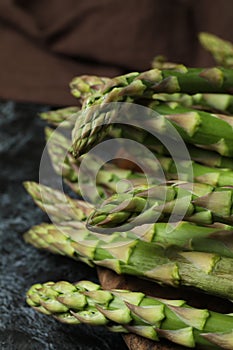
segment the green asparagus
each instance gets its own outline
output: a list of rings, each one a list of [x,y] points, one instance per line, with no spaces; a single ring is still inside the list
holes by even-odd
[[[74,284],[64,281],[58,282],[49,282],[42,284],[36,284],[31,287],[27,293],[27,303],[36,310],[44,314],[54,316],[58,321],[69,324],[78,324],[83,323],[94,326],[101,325],[108,325],[110,330],[127,333],[131,332],[156,341],[165,338],[175,343],[188,347],[201,347],[205,349],[233,349],[233,322],[232,315],[221,314],[205,309],[199,309],[191,307],[183,300],[172,300],[151,297],[139,292],[133,292],[126,290],[112,289],[114,290],[105,290],[95,283],[88,281],[81,281]]]
[[[233,227],[231,226],[220,224],[209,227],[200,226],[187,222],[179,222],[178,224],[174,225],[166,223],[157,223],[150,225],[148,229],[142,231],[139,226],[138,232],[124,232],[123,235],[129,235],[130,239],[134,233],[136,239],[139,238],[144,241],[154,243],[152,242],[158,243],[165,247],[174,246],[178,246],[187,250],[194,250],[203,251],[211,253],[216,253],[223,256],[229,257],[233,257],[233,248],[231,244]],[[80,229],[89,234],[89,233],[86,227],[87,214],[82,202],[77,200],[76,204],[79,206],[79,210],[77,217],[67,223],[67,221],[61,221],[65,219],[62,214],[59,224],[65,226],[68,224],[77,230],[80,238]],[[52,235],[43,236],[43,234],[47,234],[50,226],[46,226],[40,225],[41,233],[41,241],[43,237],[47,238]],[[68,229],[68,236],[75,238],[74,233],[76,231]],[[56,206],[60,203],[56,197],[56,191],[54,194],[54,206]],[[43,191],[48,191],[48,196],[52,197],[50,189],[44,186]],[[52,249],[53,247],[51,243],[49,247],[47,244],[44,246],[40,246],[41,248]],[[63,204],[62,212],[67,211],[65,207],[68,204]],[[38,201],[38,194],[35,200]],[[32,232],[28,237],[33,234],[33,230]],[[82,211],[84,215],[80,215]]]
[[[187,144],[186,146],[192,161],[193,174],[197,179],[196,182],[203,182],[198,177],[204,174],[210,173],[214,173],[217,175],[209,178],[214,181],[209,184],[218,185],[231,185],[227,182],[231,181],[233,166],[233,157],[226,157],[222,156],[216,152],[196,147],[193,145]],[[123,128],[115,128],[111,130],[111,135],[114,137],[123,137],[136,139],[137,141],[141,142],[149,149],[160,159],[162,168],[166,171],[168,171],[167,166],[172,167],[174,174],[175,167],[175,163],[174,159],[167,158],[170,154],[165,146],[160,142],[156,139],[151,137],[145,132],[141,130],[139,137],[136,133],[132,134],[132,129],[125,127]],[[184,160],[183,154],[181,149],[180,152],[176,152],[177,161],[182,162],[183,158]],[[230,174],[228,178],[223,179],[226,174]],[[200,166],[200,164],[205,165],[205,167]],[[213,168],[223,168],[219,170]],[[215,177],[218,181],[215,181],[214,178]],[[165,158],[160,156],[167,156]]]
[[[80,164],[80,161],[74,158],[69,150],[70,148],[70,143],[69,139],[56,130],[55,132],[51,129],[47,127],[45,130],[46,139],[47,141],[48,151],[53,167],[55,171],[58,175],[63,177],[64,182],[76,193],[79,195],[81,195],[80,185],[78,180],[78,176]],[[97,196],[103,197],[107,197],[113,192],[105,181],[109,178],[109,182],[111,183],[110,168],[108,173],[106,168],[104,172],[102,169],[102,173],[96,178],[97,182]],[[87,183],[86,184],[86,198],[88,198]],[[101,178],[103,186],[99,186],[99,181]],[[105,172],[109,175],[106,176]],[[90,187],[91,194],[92,192]]]
[[[57,131],[54,134],[52,129],[46,127],[45,131],[47,140],[50,140],[48,150],[53,166],[57,174],[62,175],[65,181],[75,193],[81,194],[79,183],[78,175],[82,159],[78,160],[75,159],[69,150],[70,148],[70,142],[66,137]],[[95,180],[100,197],[106,197],[115,192],[116,192],[116,186],[120,180],[129,180],[134,185],[142,184],[147,180],[144,174],[128,169],[123,169],[118,167],[112,163],[106,163],[96,173],[90,180],[90,192],[93,185],[91,180]],[[98,164],[97,159],[92,159],[90,155],[88,158],[88,172],[94,172],[94,170]],[[85,178],[85,190],[87,187],[88,177]]]
[[[152,68],[154,68],[162,70],[174,70],[179,72],[183,72],[185,73],[187,72],[187,68],[182,64],[172,62],[168,62],[166,57],[162,55],[157,55],[159,56],[155,56],[152,62]]]
[[[97,93],[101,94],[102,88],[103,90],[104,85],[110,81],[110,79],[111,78],[88,75],[84,75],[76,77],[71,81],[70,86],[71,92],[73,96],[77,98],[83,103],[84,103],[86,99],[92,95],[92,94]]]
[[[202,69],[192,68],[194,69],[187,69],[187,73],[176,72],[172,70],[168,71],[155,69],[141,73],[132,73],[111,79],[104,87],[101,93],[94,94],[89,97],[83,107],[83,111],[85,111],[85,115],[77,120],[73,138],[73,151],[76,156],[83,154],[86,150],[90,149],[92,145],[96,143],[105,136],[107,128],[109,124],[102,125],[98,124],[108,117],[108,115],[102,115],[104,112],[94,119],[92,107],[87,113],[87,108],[96,105],[102,106],[110,102],[124,101],[131,102],[141,98],[147,98],[151,99],[155,93],[164,92],[172,93],[179,92],[192,93],[190,94],[201,93],[233,93],[233,71],[229,69],[218,68]],[[191,124],[185,126],[187,135],[190,139],[195,131],[200,127],[201,118],[196,110],[192,115]],[[220,138],[231,136],[232,128],[228,123],[216,117],[217,123],[224,128],[224,133]],[[224,154],[230,153],[222,140],[223,144],[222,147],[218,146]],[[207,143],[214,144],[216,137],[212,137],[212,133],[210,133],[211,137],[207,139]],[[176,118],[176,123],[182,123],[184,128],[184,118]],[[206,141],[199,137],[198,141],[206,143]],[[217,137],[216,143],[220,139]],[[225,136],[225,129],[227,133]]]
[[[60,109],[41,113],[40,115],[41,119],[45,120],[49,123],[56,126],[61,126],[64,128],[72,128],[74,125],[75,121],[80,114],[80,108],[76,106],[70,106],[72,107],[68,107]]]
[[[233,114],[233,96],[228,94],[204,93],[199,93],[192,95],[181,93],[168,94],[164,93],[154,94],[152,98],[156,101],[171,102],[176,102],[185,107],[190,107],[195,108],[199,110],[206,110],[210,112],[217,112],[225,114]]]
[[[196,182],[209,184],[213,186],[233,186],[233,159],[231,158],[222,156],[215,152],[199,148],[187,144],[187,149],[192,160],[184,159],[183,150],[182,148],[176,150],[175,157],[169,157],[169,153],[166,147],[154,137],[150,136],[146,131],[140,130],[132,130],[132,127],[125,126],[123,127],[112,128],[110,134],[112,137],[119,138],[133,139],[147,147],[153,154],[155,158],[151,164],[151,159],[147,159],[145,156],[145,152],[140,153],[140,148],[137,149],[137,158],[135,158],[135,164],[138,159],[142,158],[147,166],[147,174],[152,175],[152,171],[154,177],[159,174],[159,169],[162,169],[167,180],[176,179],[189,181],[192,180]],[[133,155],[129,153],[129,155],[125,149],[125,154],[129,159],[134,160]],[[192,175],[193,179],[190,178],[190,166],[192,169]],[[156,170],[156,161],[158,161]],[[174,149],[176,145],[174,141]],[[223,168],[221,169],[215,169],[217,168]]]
[[[57,131],[50,140],[48,149],[55,170],[77,194],[82,195],[81,182],[78,176],[81,163],[87,151],[107,136],[129,138],[140,142],[154,152],[166,176],[168,183],[157,186],[146,185],[145,175],[108,164],[99,168],[94,167],[90,156],[89,167],[85,173],[85,198],[95,185],[98,190],[97,197],[106,197],[116,192],[118,181],[128,179],[135,187],[130,191],[113,195],[96,210],[89,204],[81,200],[73,199],[59,191],[33,182],[26,182],[25,187],[39,207],[48,213],[54,224],[42,224],[31,228],[24,236],[26,242],[43,249],[81,261],[92,266],[104,266],[120,274],[129,274],[174,287],[185,286],[195,288],[210,294],[233,300],[233,246],[232,242],[233,226],[225,225],[233,223],[233,174],[233,160],[233,119],[230,115],[233,111],[233,69],[217,67],[205,69],[188,68],[183,65],[166,62],[160,57],[153,62],[154,69],[141,73],[133,72],[113,79],[86,75],[74,78],[70,84],[71,92],[84,107],[70,107],[42,113],[40,117],[53,125],[68,129],[74,128],[72,155],[69,140]],[[207,310],[194,309],[181,300],[167,300],[149,297],[142,293],[116,290],[102,290],[99,285],[86,281],[73,284],[62,281],[35,285],[27,292],[27,302],[35,309],[68,324],[86,323],[92,325],[107,325],[112,331],[131,332],[157,341],[162,337],[184,346],[211,349],[233,349],[233,328],[232,315],[223,315]],[[134,102],[161,116],[161,124],[150,116],[135,128],[119,126],[120,122],[115,115],[107,112],[109,102]],[[167,157],[166,148],[147,132],[155,129],[158,135],[172,137],[167,131],[165,124],[174,127],[186,143],[192,160],[188,162],[181,156],[176,159]],[[199,41],[212,53],[217,62],[227,67],[233,67],[233,44],[202,32]],[[97,168],[96,182],[90,181],[88,170],[92,176]],[[187,168],[192,168],[193,179],[188,178]],[[46,135],[50,139],[53,130],[47,128]],[[186,182],[194,180],[200,182],[194,184]],[[142,158],[150,165],[151,159]],[[183,168],[182,179],[179,173]],[[199,226],[194,223],[199,223],[206,226]],[[177,136],[172,140],[177,142]]]
[[[80,200],[76,200],[71,198],[60,191],[38,183],[27,181],[29,182],[24,182],[24,186],[33,199],[36,204],[51,217],[52,220],[58,222],[64,221],[85,220],[90,213],[94,210],[92,205],[86,202]]]
[[[223,168],[219,169],[213,168],[209,166],[205,166],[194,161],[190,162],[184,161],[181,159],[178,160],[179,164],[179,174],[180,180],[188,180],[187,173],[187,166],[192,166],[193,176],[193,181],[199,183],[208,184],[212,186],[233,186],[233,170]],[[170,157],[166,157],[155,154],[156,157],[168,180],[171,179],[171,180],[178,179],[177,166],[177,161]],[[206,162],[210,163],[215,162],[219,160],[223,162],[225,161],[225,157],[215,158],[213,157],[211,160],[211,155],[206,161],[202,160],[205,155],[200,152],[196,151],[196,154],[190,149],[190,155],[197,160],[201,160],[203,163]],[[230,157],[228,163],[226,160],[225,164],[231,165],[232,160]],[[206,156],[208,156],[208,152],[206,152]]]
[[[191,188],[191,184],[185,183],[175,183],[169,186],[162,185],[158,186],[147,186],[137,187],[127,192],[116,194],[105,200],[99,208],[89,217],[88,226],[90,228],[94,226],[99,227],[113,227],[119,229],[121,225],[124,230],[147,223],[153,223],[158,219],[166,220],[167,216],[174,211],[177,216],[177,221],[181,220],[180,215],[184,214],[184,220],[193,222],[205,225],[209,225],[215,222],[220,222],[232,225],[233,219],[232,211],[233,197],[233,188],[215,188],[209,185],[194,183]]]
[[[233,74],[232,70],[219,67],[215,67],[206,69],[200,68],[187,68],[185,71],[165,70],[154,69],[140,73],[134,72],[113,78],[105,84],[101,94],[92,94],[86,103],[86,107],[91,105],[94,103],[104,103],[116,101],[124,101],[129,97],[137,98],[146,97],[150,98],[154,93],[165,92],[171,93],[180,92],[193,94],[198,93],[232,93],[233,83]]]
[[[203,47],[211,53],[215,60],[217,64],[218,64],[225,67],[233,68],[233,45],[231,42],[221,39],[218,37],[212,34],[204,32],[199,33],[199,40]]]
[[[120,236],[139,239],[147,242],[159,244],[165,248],[172,247],[179,247],[184,250],[205,252],[218,254],[222,256],[233,258],[233,248],[232,244],[233,228],[232,226],[224,225],[209,227],[199,226],[192,223],[185,222],[181,222],[174,226],[166,223],[156,223],[152,225],[146,230],[139,227],[136,231],[120,232],[116,233]],[[62,245],[62,249],[60,250],[55,246],[56,242],[51,236],[59,237],[56,229],[52,226],[41,224],[40,226],[36,226],[36,230],[32,229],[25,236],[26,241],[41,249],[45,249],[57,254],[67,255],[71,257],[75,257],[69,243]],[[85,226],[85,222],[79,221],[68,222],[70,226],[67,227],[67,222],[60,222],[62,233],[70,237],[75,240],[77,235],[79,239],[84,233],[88,236],[90,233]],[[107,240],[111,239],[109,234],[106,236],[93,233],[98,238],[100,237]]]
[[[197,177],[205,173],[218,172],[218,170],[210,168],[222,168],[219,174],[221,179],[221,174],[227,174],[229,170],[233,170],[233,158],[227,157],[222,156],[215,152],[209,150],[201,149],[191,145],[186,145],[191,159],[195,162],[192,162],[194,177]],[[153,143],[153,146],[147,145],[153,147],[153,150],[157,152],[162,155],[168,155],[167,149],[161,144],[157,143]],[[197,163],[208,166],[206,167],[199,167]],[[229,185],[228,181],[231,181],[231,175],[225,184]],[[210,184],[220,185],[217,182]],[[180,158],[182,161],[182,154],[180,154]],[[204,170],[200,172],[201,168]]]
[[[204,150],[200,150],[194,147],[189,146],[188,150],[192,159],[194,159],[198,162],[209,165],[209,167],[201,165],[193,161],[188,165],[192,166],[194,180],[201,183],[206,183],[215,186],[233,185],[233,171],[225,169],[215,169],[211,166],[227,168],[233,168],[233,159],[221,156],[214,152]],[[62,175],[65,181],[71,188],[74,192],[80,195],[80,187],[78,181],[78,173],[81,160],[76,160],[69,151],[70,145],[69,140],[63,135],[57,131],[53,133],[53,129],[47,128],[45,130],[47,140],[51,139],[48,144],[48,151],[54,168],[57,174]],[[138,185],[146,182],[145,175],[129,170],[123,170],[112,164],[106,164],[97,172],[96,183],[98,191],[100,197],[105,198],[116,191],[116,184],[121,180],[125,179],[130,180],[133,185]],[[163,145],[153,138],[152,140],[142,131],[138,133],[132,133],[132,130],[125,127],[116,129],[110,134],[115,137],[130,137],[141,142],[153,151],[157,151],[162,154],[168,154],[167,150]],[[177,179],[177,173],[176,162],[171,158],[162,156],[155,153],[155,156],[159,162],[159,165],[165,173],[167,179]],[[187,161],[179,160],[179,175],[186,179],[187,167]],[[155,164],[150,164],[151,160],[148,159],[149,165],[149,169],[155,171]],[[94,163],[92,164],[89,156],[89,168],[94,168]],[[144,156],[144,164],[147,161]],[[181,152],[180,157],[183,157]]]
[[[129,274],[161,283],[171,285],[175,287],[182,286],[192,286],[208,293],[231,299],[233,298],[233,281],[232,277],[233,259],[217,255],[219,254],[185,250],[178,246],[164,247],[160,244],[147,242],[135,237],[135,234],[123,234],[116,233],[109,236],[86,231],[74,229],[74,235],[72,235],[70,228],[68,234],[61,228],[46,224],[32,227],[25,235],[25,240],[36,247],[51,249],[51,247],[62,251],[69,256],[84,261],[109,268],[119,274]]]
[[[201,111],[193,110],[189,108],[181,107],[176,103],[172,106],[158,104],[154,102],[150,104],[151,108],[161,115],[165,116],[177,129],[182,138],[187,142],[193,144],[197,144],[200,146],[216,151],[222,155],[229,156],[233,156],[233,145],[232,141],[233,135],[233,122],[232,117],[217,114],[213,114]]]
[[[233,135],[233,121],[232,117],[220,114],[214,114],[185,107],[180,106],[177,102],[170,105],[160,104],[156,101],[148,105],[150,108],[160,115],[160,118],[166,118],[176,129],[185,142],[215,151],[224,156],[233,156],[233,145],[232,141]],[[96,117],[88,121],[84,117],[85,123],[85,128],[83,124],[83,117],[77,120],[73,134],[74,143],[73,146],[74,152],[76,156],[82,154],[80,147],[84,147],[84,150],[87,150],[95,144],[102,140],[117,121],[117,120],[114,120],[114,114],[110,112],[111,118],[108,123],[103,124],[104,113],[99,112]],[[162,128],[158,130],[158,118],[153,118],[153,114],[152,117],[144,118],[143,121],[142,129],[160,132],[162,136],[168,131]],[[143,131],[143,134],[150,135],[148,132]],[[82,133],[83,128],[86,133]],[[117,118],[117,112],[116,115],[115,119]]]

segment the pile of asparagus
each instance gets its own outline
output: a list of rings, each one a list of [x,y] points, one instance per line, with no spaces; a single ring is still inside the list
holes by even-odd
[[[46,138],[51,140],[49,152],[55,171],[63,176],[65,183],[79,196],[75,199],[44,185],[26,181],[25,187],[39,207],[49,215],[53,223],[43,223],[33,227],[24,235],[25,241],[40,249],[44,249],[56,254],[65,255],[93,266],[104,266],[120,274],[134,275],[157,283],[177,288],[183,286],[228,299],[233,300],[233,97],[233,45],[203,32],[200,37],[201,42],[214,56],[221,66],[205,69],[187,68],[181,65],[164,62],[161,58],[154,60],[152,69],[142,73],[131,73],[115,78],[84,76],[74,78],[70,85],[72,94],[78,99],[81,105],[44,113],[40,116],[53,126],[60,126],[63,130],[73,128],[73,144],[71,149],[68,138],[61,131],[53,133],[53,129],[46,127]],[[156,341],[165,338],[175,343],[191,348],[198,347],[206,349],[233,349],[233,318],[231,314],[221,314],[205,309],[195,309],[182,300],[172,300],[150,297],[141,292],[125,290],[103,290],[100,286],[89,281],[73,283],[62,281],[37,284],[31,287],[27,294],[27,303],[36,310],[67,324],[107,325],[110,330],[117,332],[134,333]],[[145,174],[138,169],[114,162],[103,165],[96,178],[96,186],[103,203],[98,207],[80,198],[79,168],[88,151],[103,140],[119,137],[129,137],[146,145],[160,161],[167,183],[147,185]],[[104,106],[110,102],[124,102],[140,104],[157,112],[175,128],[185,142],[190,155],[193,174],[193,183],[179,181],[176,165],[165,146],[142,128],[132,132],[133,128],[115,124],[112,115],[107,123],[103,124]],[[133,188],[117,194],[117,182],[126,179],[131,182]],[[103,106],[103,112],[99,114],[88,113],[91,108]],[[168,221],[175,207],[178,220]],[[179,214],[185,212],[181,221]],[[185,162],[180,154],[180,163]]]

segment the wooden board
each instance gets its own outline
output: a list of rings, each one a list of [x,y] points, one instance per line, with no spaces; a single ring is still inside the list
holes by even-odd
[[[174,299],[183,299],[187,301],[187,303],[195,307],[202,308],[207,308],[216,312],[229,313],[233,313],[233,304],[229,301],[216,297],[214,297],[186,288],[181,289],[169,287],[163,287],[155,283],[149,282],[145,280],[141,280],[131,276],[120,276],[109,270],[102,268],[98,268],[98,273],[100,282],[103,288],[110,289],[116,288],[121,289],[129,289],[133,291],[141,291],[151,296]],[[185,347],[173,344],[169,341],[163,340],[159,342],[154,342],[133,334],[122,335],[130,350],[190,350],[190,348]]]

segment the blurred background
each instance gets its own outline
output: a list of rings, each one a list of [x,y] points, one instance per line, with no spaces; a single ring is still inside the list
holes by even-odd
[[[47,219],[35,205],[22,186],[22,182],[26,180],[37,181],[40,159],[45,143],[43,130],[45,123],[38,118],[38,113],[59,106],[74,105],[78,102],[69,94],[69,82],[76,75],[93,74],[111,77],[134,70],[148,70],[155,55],[165,55],[169,61],[184,63],[189,66],[210,66],[214,64],[212,57],[198,44],[198,33],[204,31],[215,34],[226,40],[233,41],[233,0],[225,0],[71,0],[0,0],[0,190],[1,270],[2,274],[0,296],[2,300],[0,322],[0,348],[10,350],[36,349],[67,350],[112,350],[127,349],[120,335],[109,334],[107,330],[65,326],[42,315],[36,314],[25,303],[25,292],[33,283],[64,279],[71,281],[88,278],[96,281],[97,277],[93,269],[65,258],[38,251],[24,243],[22,235],[29,227]]]
[[[0,0],[0,63],[1,67],[0,82],[0,98],[43,103],[65,105],[76,102],[70,95],[68,85],[73,76],[83,74],[96,74],[106,76],[114,76],[133,70],[143,70],[148,69],[154,56],[159,55],[165,55],[170,61],[181,62],[190,66],[208,66],[213,64],[211,57],[199,45],[197,36],[200,31],[206,31],[217,35],[227,40],[233,40],[233,2],[228,0],[192,0],[52,0]]]

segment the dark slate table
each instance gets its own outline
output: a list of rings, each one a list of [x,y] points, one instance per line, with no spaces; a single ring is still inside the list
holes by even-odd
[[[93,328],[86,326],[69,326],[61,324],[50,318],[36,312],[25,304],[25,293],[32,284],[39,282],[64,280],[75,281],[82,279],[89,279],[97,282],[97,276],[95,270],[81,263],[74,262],[69,259],[38,251],[24,242],[21,235],[33,225],[38,224],[42,221],[47,221],[47,217],[35,205],[22,186],[22,182],[26,180],[38,180],[38,171],[41,154],[45,144],[43,129],[45,125],[36,115],[40,112],[49,108],[46,106],[18,103],[10,101],[0,101],[0,234],[1,244],[0,319],[0,348],[6,350],[123,350],[127,348],[120,335],[110,333],[104,328]]]

